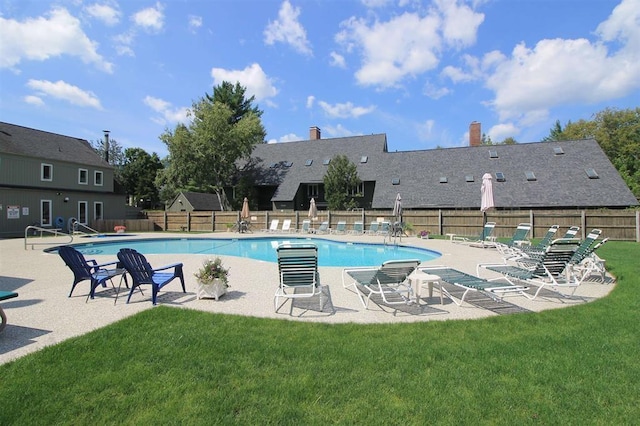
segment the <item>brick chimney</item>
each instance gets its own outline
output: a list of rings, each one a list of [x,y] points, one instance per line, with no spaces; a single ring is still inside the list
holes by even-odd
[[[312,126],[311,128],[310,126],[310,135],[309,139],[312,140],[320,140],[321,138],[321,132],[320,128],[316,126]]]
[[[478,122],[474,121],[470,124],[469,131],[469,145],[472,146],[480,146],[482,141],[481,140],[481,124]]]

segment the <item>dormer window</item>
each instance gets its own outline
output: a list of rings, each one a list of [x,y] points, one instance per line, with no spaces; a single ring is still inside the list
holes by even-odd
[[[526,176],[527,181],[536,181],[537,179],[534,173],[535,172],[530,171],[526,171],[525,174],[525,178]]]
[[[469,183],[474,182],[474,176],[472,175],[466,175],[465,177],[465,181]]]
[[[498,154],[496,150],[489,150],[489,157],[492,158],[498,158]]]
[[[278,164],[279,163],[274,163],[276,162],[272,163],[271,162],[270,167],[272,169],[277,168]]]
[[[505,176],[503,172],[496,172],[495,174],[497,183],[498,182],[504,182],[506,181]]]
[[[444,176],[441,176],[439,179],[439,183],[448,183],[448,178]]]
[[[368,159],[368,156],[361,156],[360,163],[367,163]]]
[[[285,161],[283,164],[284,167],[289,168],[293,165],[293,163],[289,161]]]
[[[599,179],[599,176],[595,170],[596,169],[590,168],[586,169],[585,170],[585,171],[589,179]]]
[[[329,164],[331,160],[330,158],[326,158],[325,160],[324,158],[323,165],[329,165]]]
[[[563,148],[558,146],[553,148],[554,154],[555,155],[563,155],[564,153],[564,152]]]
[[[311,159],[307,159],[305,163],[305,166],[311,166],[313,162],[313,160]]]
[[[398,176],[397,178],[393,178],[392,181],[392,185],[399,185],[400,183],[400,179]]]

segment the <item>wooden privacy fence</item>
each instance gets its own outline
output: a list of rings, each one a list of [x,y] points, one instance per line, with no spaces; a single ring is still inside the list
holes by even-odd
[[[602,230],[602,235],[613,240],[640,241],[640,210],[618,210],[595,209],[591,210],[539,210],[489,211],[485,220],[496,222],[494,235],[498,237],[510,237],[519,223],[526,222],[533,224],[531,237],[538,238],[545,234],[549,227],[555,224],[559,225],[562,233],[571,226],[580,226],[582,238],[592,229],[597,228]],[[478,211],[437,209],[439,210],[404,210],[401,220],[408,225],[408,234],[416,234],[426,230],[433,235],[453,234],[467,236],[479,236],[483,223],[482,214]],[[160,231],[213,232],[233,230],[240,218],[239,211],[174,212],[156,211],[145,211],[146,221],[153,223],[153,230]],[[346,222],[348,231],[357,220],[363,222],[365,229],[369,229],[371,222],[385,220],[393,222],[390,210],[326,211],[319,211],[317,219],[312,223],[316,227],[326,220],[333,229],[340,220]],[[284,219],[292,219],[291,228],[301,229],[303,220],[308,219],[306,211],[261,211],[251,213],[250,225],[253,232],[267,229],[272,220],[278,219],[281,225]],[[114,222],[136,222],[127,220]],[[128,230],[135,231],[125,224]]]

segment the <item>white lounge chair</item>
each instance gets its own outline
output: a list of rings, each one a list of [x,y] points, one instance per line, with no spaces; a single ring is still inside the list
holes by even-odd
[[[483,229],[479,236],[475,239],[453,235],[451,236],[451,240],[455,243],[460,243],[467,244],[472,246],[489,247],[495,247],[495,243],[491,241],[493,231],[496,225],[496,222],[487,222],[483,227]]]
[[[410,260],[395,260],[384,262],[381,266],[374,268],[369,267],[353,268],[344,269],[342,273],[342,279],[343,287],[347,288],[351,287],[358,296],[364,308],[368,308],[368,303],[372,295],[379,295],[385,304],[405,304],[409,302],[413,291],[412,287],[408,280],[408,276],[416,269],[421,261],[413,259]]]
[[[269,228],[262,231],[267,232],[277,232],[278,230],[279,223],[279,219],[273,219],[270,224]]]
[[[291,225],[291,219],[284,219],[283,222],[281,230],[281,232],[285,233],[289,233],[292,232]]]
[[[317,247],[312,244],[284,244],[277,247],[279,282],[278,288],[274,296],[274,306],[276,313],[283,306],[286,301],[279,305],[280,298],[290,299],[299,298],[309,298],[319,294],[319,307],[322,312],[323,308],[322,286],[320,282],[318,267]]]

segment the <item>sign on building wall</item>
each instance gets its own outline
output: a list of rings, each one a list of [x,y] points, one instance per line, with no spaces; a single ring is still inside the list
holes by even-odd
[[[19,219],[20,217],[20,207],[18,206],[7,206],[7,219]]]

